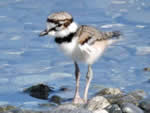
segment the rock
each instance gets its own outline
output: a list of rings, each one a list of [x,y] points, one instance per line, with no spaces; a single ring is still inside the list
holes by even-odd
[[[74,105],[70,104],[63,104],[65,105],[61,105],[56,108],[49,113],[91,113],[93,112],[89,111],[88,110],[81,107],[78,107]]]
[[[118,106],[120,105],[114,104],[111,105],[106,108],[105,109],[110,113],[122,113],[122,111],[120,107]]]
[[[51,113],[47,111],[38,111],[26,110],[17,109],[15,110],[8,111],[6,112],[2,112],[5,113]]]
[[[130,93],[126,94],[122,95],[124,94],[112,95],[104,95],[105,98],[112,104],[116,104],[121,105],[123,103],[132,103],[136,105],[138,105],[140,100],[142,100],[146,95],[147,94],[143,91],[141,90],[137,90]]]
[[[93,113],[109,113],[104,109],[98,109],[100,110],[93,111]]]
[[[137,105],[139,104],[139,100],[137,100],[134,96],[130,95],[127,95],[123,97],[116,101],[116,104],[120,105],[124,103],[131,103]]]
[[[133,104],[129,103],[125,103],[121,105],[121,106],[123,113],[144,113],[144,111]]]
[[[150,99],[146,99],[142,100],[139,104],[140,109],[141,108],[145,111],[149,113],[150,113]]]
[[[56,104],[48,102],[49,103],[40,103],[39,106],[41,108],[48,108],[53,107],[53,108],[57,106]]]
[[[61,103],[63,99],[59,96],[55,95],[51,97],[49,101],[57,104],[61,104]]]
[[[69,88],[68,88],[64,86],[63,86],[58,90],[60,91],[64,91],[62,92],[69,91]]]
[[[0,113],[3,112],[4,112],[15,109],[17,108],[15,106],[7,105],[5,106],[0,106]]]
[[[25,93],[29,93],[30,95],[30,96],[41,99],[48,99],[49,93],[52,92],[53,92],[53,88],[52,87],[48,87],[48,86],[43,84],[39,84],[28,88],[24,90]]]
[[[134,91],[129,93],[126,95],[131,95],[137,99],[135,100],[141,100],[148,95],[142,90],[136,90]]]
[[[123,93],[120,89],[116,88],[104,88],[104,89],[97,93],[96,95],[101,95],[99,96],[108,95],[122,95]]]
[[[94,97],[87,103],[86,108],[91,111],[94,111],[105,108],[106,107],[109,105],[110,105],[110,104],[107,99],[102,96],[97,96],[95,97]]]
[[[143,69],[145,70],[143,71],[150,71],[150,68],[149,67],[147,67]]]
[[[121,100],[120,99],[124,97],[124,95],[105,95],[104,97],[112,104],[119,104],[117,103]]]

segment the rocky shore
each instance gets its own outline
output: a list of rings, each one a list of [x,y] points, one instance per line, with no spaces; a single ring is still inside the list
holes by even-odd
[[[116,88],[105,88],[97,93],[93,98],[89,99],[88,103],[83,105],[75,105],[71,103],[68,103],[60,104],[49,111],[40,111],[26,110],[22,109],[12,106],[1,106],[0,109],[0,113],[150,113],[150,98],[147,97],[145,92],[142,90],[137,90],[132,92],[126,93],[122,92],[120,89]],[[59,98],[55,97],[57,98],[55,99],[61,103],[61,99],[60,101]],[[47,91],[51,91],[49,90],[46,88]]]

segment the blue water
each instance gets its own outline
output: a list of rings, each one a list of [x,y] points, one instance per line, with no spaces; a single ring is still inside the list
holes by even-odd
[[[62,54],[59,50],[51,37],[38,37],[39,33],[45,28],[45,21],[48,15],[57,11],[66,11],[72,14],[75,20],[80,24],[92,25],[104,31],[119,30],[123,33],[122,40],[109,47],[102,57],[93,65],[94,77],[90,89],[89,97],[92,95],[98,90],[105,87],[116,87],[128,92],[129,91],[137,89],[142,89],[149,94],[150,84],[148,81],[150,78],[150,72],[143,72],[143,68],[150,67],[150,37],[149,33],[150,25],[150,4],[149,0],[81,0],[35,0],[1,0],[0,3],[0,104],[10,104],[20,106],[29,107],[38,105],[40,103],[45,103],[48,101],[34,98],[22,93],[23,89],[39,83],[44,83],[54,87],[55,89],[59,89],[62,86],[66,86],[72,89],[65,93],[58,94],[63,97],[73,97],[74,91],[74,69],[73,62]],[[83,90],[85,82],[85,76],[87,69],[86,65],[81,64],[80,66],[82,75],[81,80],[81,91],[83,94]]]

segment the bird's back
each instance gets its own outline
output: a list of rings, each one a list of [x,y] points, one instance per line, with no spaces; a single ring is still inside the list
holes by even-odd
[[[80,26],[80,27],[77,32],[78,40],[78,42],[82,45],[88,42],[90,45],[90,43],[94,43],[95,41],[99,41],[108,40],[114,37],[118,37],[117,38],[120,36],[120,32],[118,31],[108,32],[104,32],[100,31],[93,27],[85,25],[84,25]]]

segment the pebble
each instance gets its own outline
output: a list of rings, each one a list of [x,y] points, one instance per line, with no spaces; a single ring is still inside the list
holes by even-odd
[[[92,112],[95,113],[107,113],[109,112],[104,109],[100,109]]]
[[[127,94],[127,95],[131,95],[137,99],[135,100],[140,100],[144,99],[147,95],[143,90],[136,90],[134,91],[133,91]]]
[[[79,105],[75,105],[71,103],[59,105],[62,103],[63,103],[64,99],[56,95],[53,95],[49,100],[49,102],[50,104],[42,105],[45,106],[52,108],[50,111],[41,111],[26,110],[11,106],[0,106],[0,113],[150,113],[150,99],[144,99],[146,95],[144,91],[142,90],[138,90],[130,92],[126,94],[125,94],[120,90],[116,88],[106,88],[102,90],[98,93],[98,94],[89,100],[87,104]],[[34,88],[36,89],[43,87],[47,90],[48,86],[43,86],[43,84],[40,84],[38,88],[36,87]],[[31,91],[34,86],[25,91]],[[50,105],[52,104],[50,103],[54,104],[55,105]],[[64,87],[63,90],[61,91],[64,91]],[[35,90],[33,91],[37,92]]]
[[[49,99],[49,101],[57,104],[61,104],[62,100],[63,100],[60,96],[54,95]]]
[[[150,99],[146,99],[142,100],[139,104],[139,107],[146,111],[146,112],[150,113]]]
[[[102,96],[95,96],[97,97],[93,97],[88,103],[87,106],[86,106],[88,110],[93,111],[95,111],[99,109],[102,109],[110,105],[110,104],[107,99]]]
[[[61,105],[56,108],[49,113],[92,113],[92,112],[88,110],[81,107],[78,107],[74,105],[70,104],[63,104],[65,105]]]
[[[101,90],[101,91],[96,94],[97,95],[101,95],[99,96],[106,95],[120,95],[124,93],[119,89],[117,88],[105,88]]]
[[[129,103],[125,103],[121,105],[121,106],[123,113],[144,113],[144,111],[138,107],[133,104]]]
[[[122,111],[120,107],[118,106],[120,105],[114,104],[111,105],[106,108],[105,109],[110,113],[122,113]]]

